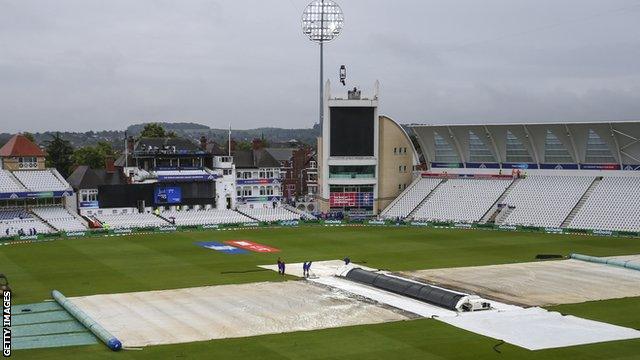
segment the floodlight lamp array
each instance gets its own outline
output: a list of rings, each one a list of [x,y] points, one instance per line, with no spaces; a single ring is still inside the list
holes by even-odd
[[[310,40],[318,42],[324,42],[334,40],[340,33],[344,24],[344,17],[340,6],[331,0],[315,0],[308,4],[303,12],[302,19],[302,29],[304,34],[308,36]]]

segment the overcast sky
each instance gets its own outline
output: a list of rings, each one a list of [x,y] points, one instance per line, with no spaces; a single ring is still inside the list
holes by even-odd
[[[191,121],[224,128],[230,121],[235,129],[266,126],[311,127],[318,117],[318,47],[301,34],[300,16],[308,0],[247,1],[177,0],[0,0],[0,132],[56,130],[124,129],[128,124],[153,121]],[[640,119],[640,0],[417,0],[339,0],[345,15],[345,27],[341,36],[325,47],[325,76],[332,81],[334,94],[346,91],[338,82],[338,67],[347,64],[349,86],[360,86],[368,94],[377,78],[381,83],[380,111],[403,123],[447,123],[575,121]]]

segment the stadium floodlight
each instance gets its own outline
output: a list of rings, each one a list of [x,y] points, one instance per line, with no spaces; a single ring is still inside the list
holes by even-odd
[[[309,37],[310,40],[319,43],[320,49],[320,105],[319,122],[322,129],[323,122],[324,105],[323,96],[323,43],[330,41],[338,37],[342,30],[344,23],[344,18],[343,13],[339,5],[331,0],[313,0],[304,10],[302,16],[302,26],[303,34]]]

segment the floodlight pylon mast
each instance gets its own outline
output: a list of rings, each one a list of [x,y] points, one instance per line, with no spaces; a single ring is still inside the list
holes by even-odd
[[[324,97],[323,74],[323,49],[324,27],[324,0],[321,0],[321,23],[320,30],[321,32],[319,44],[320,50],[320,54],[319,89],[320,94],[319,95],[319,121],[320,129],[324,128],[323,127],[324,109]]]
[[[319,123],[322,127],[324,118],[324,69],[323,65],[324,61],[324,43],[335,39],[340,33],[342,29],[344,21],[343,13],[338,4],[331,0],[314,0],[303,10],[302,25],[303,34],[307,35],[311,41],[318,42],[320,47],[319,96]]]

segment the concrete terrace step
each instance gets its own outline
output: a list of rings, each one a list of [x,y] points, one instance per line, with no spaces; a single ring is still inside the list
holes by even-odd
[[[598,185],[602,180],[602,177],[596,177],[577,203],[562,223],[560,227],[565,228],[569,226],[571,222],[582,208],[590,196]]]
[[[440,188],[440,186],[448,181],[448,179],[443,179],[442,181],[437,184],[435,188],[414,208],[407,216],[407,219],[412,219],[415,214],[416,211],[421,208],[426,201]]]

